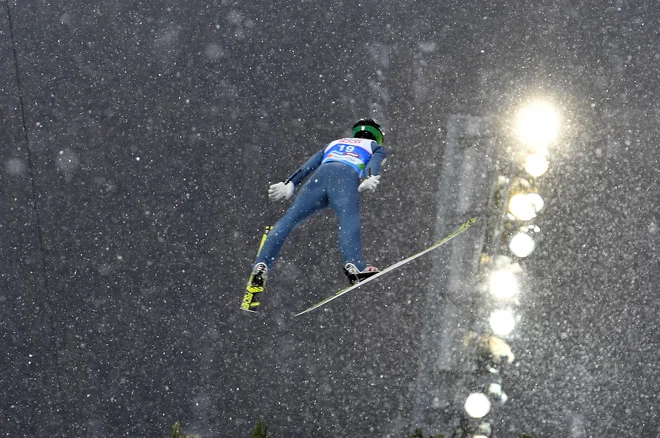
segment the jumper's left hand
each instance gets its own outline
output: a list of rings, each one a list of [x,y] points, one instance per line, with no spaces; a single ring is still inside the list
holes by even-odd
[[[360,192],[367,190],[371,192],[375,191],[379,183],[380,175],[376,175],[374,176],[370,176],[367,178],[359,185],[358,190]]]

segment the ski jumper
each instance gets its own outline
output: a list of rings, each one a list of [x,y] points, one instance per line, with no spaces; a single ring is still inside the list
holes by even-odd
[[[339,247],[345,263],[353,263],[360,271],[366,268],[362,255],[360,213],[360,195],[358,188],[360,177],[379,175],[382,163],[386,156],[385,149],[373,140],[357,138],[344,138],[332,142],[313,156],[286,180],[297,186],[309,175],[313,174],[303,186],[284,216],[273,227],[256,259],[255,264],[263,262],[271,269],[289,233],[297,226],[313,214],[328,207],[332,208],[339,217]]]

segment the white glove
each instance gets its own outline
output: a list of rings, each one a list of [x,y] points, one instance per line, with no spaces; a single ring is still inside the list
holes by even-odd
[[[366,190],[373,192],[377,187],[379,183],[380,175],[375,175],[377,176],[370,176],[364,180],[362,182],[359,186],[358,189],[359,192]]]
[[[269,187],[268,195],[271,201],[276,201],[285,199],[289,199],[293,195],[295,186],[290,180],[288,183],[281,182],[274,184]]]

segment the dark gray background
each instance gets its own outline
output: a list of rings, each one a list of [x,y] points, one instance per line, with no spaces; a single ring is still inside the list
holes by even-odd
[[[550,171],[539,183],[547,205],[537,221],[543,235],[537,251],[523,263],[527,287],[521,297],[519,329],[511,340],[517,357],[502,383],[510,400],[491,414],[496,436],[660,436],[657,316],[659,312],[656,202],[658,191],[659,6],[651,2],[614,1],[462,2],[262,2],[200,1],[102,2],[76,1],[20,2],[6,0],[0,15],[0,99],[2,238],[0,271],[1,371],[0,429],[5,436],[166,436],[176,420],[191,434],[218,437],[248,436],[258,420],[267,420],[273,436],[404,436],[420,426],[429,433],[450,433],[460,417],[473,359],[468,354],[439,379],[425,362],[434,350],[429,347],[431,280],[443,293],[456,275],[468,297],[455,307],[470,310],[453,316],[456,338],[477,323],[480,299],[471,296],[479,251],[494,222],[488,199],[506,150],[504,135],[513,106],[533,95],[551,96],[565,116],[562,141],[552,150]],[[424,247],[475,213],[480,225],[442,254],[461,254],[465,269],[451,271],[447,256],[427,257],[308,317],[293,319],[291,315],[344,286],[336,242],[336,220],[332,214],[319,215],[293,233],[271,278],[261,315],[244,314],[237,309],[263,227],[274,222],[288,205],[267,203],[267,184],[281,180],[326,142],[346,134],[354,119],[372,114],[385,125],[389,160],[377,193],[363,199],[364,246],[368,261],[383,267]],[[466,149],[476,151],[478,179],[468,209],[449,208],[446,193],[461,192],[446,174]],[[476,118],[487,128],[462,149],[447,149],[457,115]],[[441,384],[449,404],[435,417],[423,416],[426,395]]]

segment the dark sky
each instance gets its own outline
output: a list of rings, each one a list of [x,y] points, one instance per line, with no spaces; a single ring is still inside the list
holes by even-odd
[[[660,435],[657,317],[659,312],[656,201],[658,194],[659,5],[629,1],[429,2],[209,2],[6,2],[0,15],[0,172],[3,242],[0,267],[0,383],[7,394],[0,403],[0,428],[6,436],[165,436],[178,420],[186,433],[207,437],[249,436],[258,420],[268,421],[273,436],[403,437],[418,428],[451,436],[466,415],[462,404],[483,378],[471,339],[490,333],[484,318],[497,304],[482,288],[495,267],[489,260],[506,251],[506,233],[516,227],[492,200],[499,180],[522,175],[512,121],[517,108],[536,97],[552,102],[561,116],[560,138],[548,148],[549,171],[531,182],[546,204],[531,224],[538,226],[536,251],[520,262],[521,295],[510,306],[518,317],[516,329],[505,337],[517,359],[498,375],[509,400],[494,404],[488,418],[495,436],[639,437]],[[363,241],[368,261],[383,267],[420,250],[474,214],[479,222],[464,239],[302,319],[290,316],[343,287],[334,215],[316,216],[291,236],[273,273],[261,314],[252,316],[237,310],[263,227],[276,221],[288,205],[267,202],[267,185],[282,180],[324,144],[347,133],[352,122],[369,114],[384,124],[389,159],[377,192],[363,200]],[[431,409],[433,392],[446,402]]]

